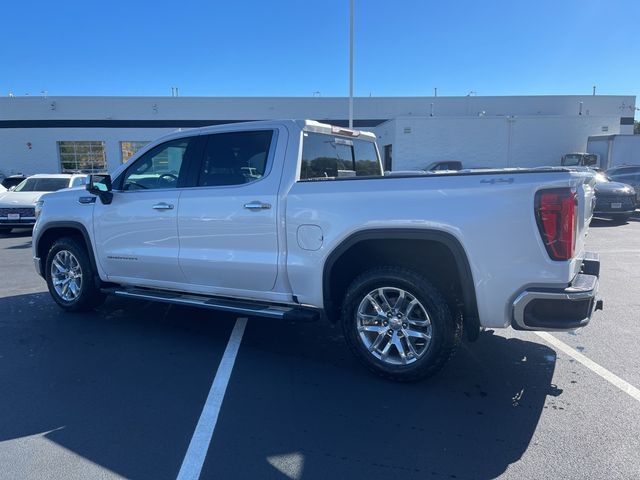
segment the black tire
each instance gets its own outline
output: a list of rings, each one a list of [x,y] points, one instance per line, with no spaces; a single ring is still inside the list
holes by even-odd
[[[47,285],[50,293],[56,303],[65,310],[74,312],[90,310],[103,303],[105,296],[100,290],[96,281],[97,275],[89,258],[88,253],[84,245],[73,237],[64,237],[55,241],[48,252],[45,267],[45,276]],[[77,261],[82,278],[76,298],[69,300],[65,299],[57,292],[53,282],[52,269],[52,264],[57,254],[63,251],[70,252]]]
[[[0,227],[0,234],[10,234],[12,230],[12,228],[10,227]]]
[[[351,350],[368,369],[378,375],[392,380],[406,382],[419,380],[433,375],[441,369],[453,354],[460,343],[462,334],[462,319],[453,315],[446,301],[438,289],[421,274],[411,269],[392,266],[384,266],[369,270],[357,277],[348,289],[342,305],[341,321],[345,338]],[[420,302],[431,321],[430,332],[432,338],[419,357],[410,359],[412,363],[406,364],[392,364],[378,357],[366,346],[358,328],[358,309],[373,291],[380,288],[401,289]],[[398,337],[408,339],[410,338],[397,330]],[[393,335],[391,328],[380,324],[380,328],[389,328],[388,334]],[[399,348],[393,347],[399,355]],[[372,335],[382,335],[378,331]],[[396,324],[394,328],[402,328]]]
[[[612,214],[611,217],[612,220],[618,223],[623,223],[627,222],[631,215],[632,214]]]

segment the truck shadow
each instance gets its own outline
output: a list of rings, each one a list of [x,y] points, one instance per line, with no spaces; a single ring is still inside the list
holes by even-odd
[[[29,241],[24,243],[7,247],[4,248],[7,250],[18,250],[27,249],[31,248],[32,244],[31,241]]]
[[[294,325],[270,320],[250,319],[201,478],[289,478],[282,471],[298,468],[297,478],[389,478],[392,474],[406,478],[495,478],[527,451],[548,396],[558,397],[563,391],[552,384],[556,353],[542,344],[486,333],[477,343],[465,345],[439,376],[416,384],[397,384],[373,377],[352,358],[337,328],[321,324]],[[20,461],[10,458],[23,477],[37,457],[55,455],[57,445],[126,478],[175,479],[234,323],[234,317],[208,311],[111,298],[99,310],[85,314],[64,314],[45,293],[0,298],[0,378],[4,378],[0,409],[7,413],[0,424],[0,442],[21,439]],[[64,476],[64,463],[58,473],[52,465],[51,477]],[[30,452],[30,440],[46,438],[46,445],[34,443]]]
[[[389,478],[396,475],[404,478],[455,478],[486,479],[498,477],[527,450],[548,397],[559,397],[563,390],[552,384],[556,352],[542,344],[485,333],[477,343],[464,345],[442,373],[434,378],[416,384],[398,384],[373,377],[351,357],[337,330],[319,326],[304,326],[293,329],[253,321],[246,332],[243,347],[217,428],[210,454],[211,475],[227,478],[251,465],[250,478],[287,478],[279,472],[296,459],[300,462],[298,478]],[[558,408],[554,398],[549,408]]]

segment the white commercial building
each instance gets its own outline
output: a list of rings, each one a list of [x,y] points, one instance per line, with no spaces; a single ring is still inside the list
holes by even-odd
[[[588,136],[596,135],[633,134],[634,96],[599,96],[410,97],[360,97],[354,99],[354,128],[376,132],[386,169],[403,170],[423,168],[434,161],[459,160],[467,167],[558,165],[563,153],[586,150]],[[0,97],[0,174],[111,170],[127,159],[142,145],[176,129],[240,121],[282,118],[306,118],[347,126],[348,104],[347,98],[324,97]]]

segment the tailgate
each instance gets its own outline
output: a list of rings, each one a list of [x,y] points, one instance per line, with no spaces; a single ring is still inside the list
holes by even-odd
[[[576,244],[575,247],[575,255],[580,260],[584,258],[586,234],[587,235],[595,204],[595,176],[590,172],[581,172],[579,173],[572,173],[572,187],[576,190],[578,206]]]

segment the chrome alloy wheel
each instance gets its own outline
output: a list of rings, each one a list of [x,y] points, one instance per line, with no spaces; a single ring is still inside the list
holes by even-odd
[[[51,280],[55,290],[59,297],[66,301],[72,301],[78,298],[81,292],[83,276],[81,267],[79,262],[75,255],[67,250],[59,250],[51,263]]]
[[[371,291],[361,300],[356,313],[357,327],[360,339],[365,347],[372,355],[386,363],[396,365],[405,365],[413,363],[422,357],[427,351],[431,342],[432,332],[431,320],[425,308],[417,298],[403,289],[394,287],[382,287]]]

